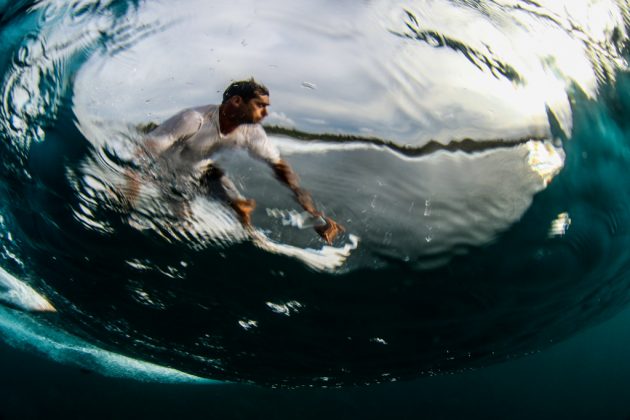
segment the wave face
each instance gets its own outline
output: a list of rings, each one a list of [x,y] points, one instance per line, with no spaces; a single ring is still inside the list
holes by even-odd
[[[16,345],[33,345],[57,359],[82,364],[76,347],[89,346],[91,358],[118,356],[184,377],[251,382],[272,386],[332,386],[380,382],[475,368],[539,350],[621,310],[629,299],[630,192],[625,181],[630,160],[630,10],[625,0],[559,1],[378,0],[367,2],[254,1],[212,2],[197,0],[175,1],[0,1],[0,226],[2,332],[29,331],[10,338]],[[345,227],[346,232],[329,247],[314,233],[311,222],[264,165],[235,150],[215,157],[245,195],[257,199],[253,233],[243,229],[226,203],[156,170],[144,173],[137,206],[125,202],[126,174],[138,168],[136,151],[146,126],[161,122],[181,109],[220,101],[222,91],[232,81],[254,76],[270,88],[272,105],[265,129],[322,209]],[[91,363],[107,374],[107,363]]]

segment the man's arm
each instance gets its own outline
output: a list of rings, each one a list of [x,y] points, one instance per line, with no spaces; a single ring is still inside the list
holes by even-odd
[[[305,190],[299,186],[299,179],[297,175],[286,161],[281,159],[271,164],[277,178],[282,182],[287,185],[294,194],[297,201],[306,211],[315,217],[322,217],[326,224],[314,227],[318,234],[330,245],[334,239],[340,232],[344,231],[343,227],[330,218],[325,216],[322,212],[317,210],[310,194]]]
[[[282,182],[287,185],[294,194],[297,201],[307,212],[316,217],[322,216],[322,213],[315,208],[311,195],[299,186],[299,179],[297,175],[286,161],[281,159],[271,165],[277,178]]]
[[[248,139],[247,148],[252,155],[268,163],[272,168],[278,180],[288,186],[293,193],[298,203],[309,213],[315,217],[319,217],[323,219],[325,223],[316,226],[315,230],[327,243],[331,244],[334,239],[340,232],[344,231],[343,227],[316,209],[311,196],[308,192],[299,186],[299,179],[297,175],[291,168],[289,164],[281,158],[278,150],[269,140],[263,128],[258,123],[247,127],[248,131],[246,137]]]
[[[145,145],[151,153],[158,155],[162,153],[174,144],[178,142],[186,139],[198,132],[203,123],[203,115],[196,109],[187,109],[169,118],[153,130],[146,135],[145,140]]]

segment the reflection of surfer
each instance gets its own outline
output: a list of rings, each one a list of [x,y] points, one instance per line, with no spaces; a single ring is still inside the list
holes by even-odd
[[[208,105],[184,110],[170,118],[147,134],[146,149],[151,156],[165,160],[170,168],[187,172],[192,170],[202,187],[208,192],[214,186],[220,186],[228,201],[246,227],[250,227],[251,213],[255,207],[255,201],[243,197],[232,182],[225,174],[210,158],[214,153],[223,148],[236,147],[246,149],[251,155],[268,163],[274,171],[277,178],[291,189],[298,203],[309,213],[315,217],[322,219],[326,222],[314,229],[330,244],[343,228],[333,220],[316,209],[310,194],[299,186],[298,178],[287,162],[282,160],[276,147],[271,143],[259,122],[266,117],[269,104],[269,93],[267,88],[252,79],[233,83],[224,91],[222,105]],[[129,191],[133,197],[139,190],[138,179],[134,177],[130,180]]]

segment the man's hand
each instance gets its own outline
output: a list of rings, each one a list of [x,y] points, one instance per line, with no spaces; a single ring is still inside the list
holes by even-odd
[[[231,203],[231,206],[235,211],[239,217],[243,225],[247,226],[251,226],[251,212],[255,209],[256,205],[255,200],[251,199],[237,199]]]
[[[340,232],[346,231],[344,227],[328,217],[323,217],[327,224],[320,225],[315,227],[316,232],[330,245]]]

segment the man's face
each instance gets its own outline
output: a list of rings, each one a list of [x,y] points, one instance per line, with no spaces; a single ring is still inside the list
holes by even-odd
[[[265,95],[260,96],[256,96],[246,103],[244,105],[245,110],[244,114],[245,114],[244,118],[246,123],[258,123],[268,115],[267,108],[270,104],[269,100],[269,96]]]

